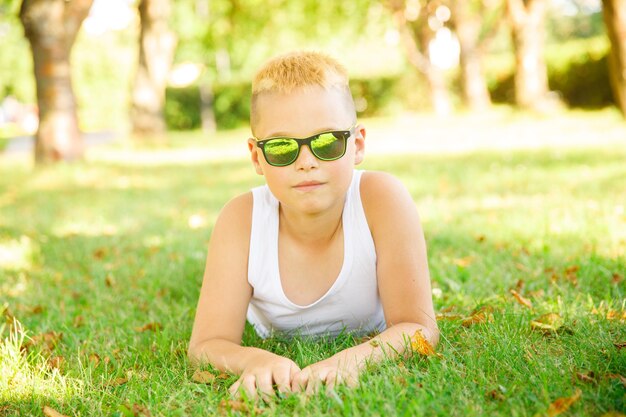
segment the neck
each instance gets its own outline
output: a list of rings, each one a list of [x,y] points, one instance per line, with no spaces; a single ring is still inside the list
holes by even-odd
[[[279,210],[280,230],[284,232],[292,239],[306,245],[318,245],[326,243],[333,240],[342,225],[342,216],[344,204],[344,200],[341,200],[331,208],[322,213],[311,214],[301,213],[297,213],[284,208],[281,204]]]

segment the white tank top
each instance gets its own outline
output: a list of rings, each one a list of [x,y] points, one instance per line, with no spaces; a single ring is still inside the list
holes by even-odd
[[[289,300],[283,290],[280,278],[278,255],[279,203],[266,185],[253,188],[253,210],[248,267],[248,281],[253,288],[253,294],[247,312],[247,319],[261,337],[266,338],[274,332],[317,336],[322,335],[336,336],[343,331],[365,333],[384,330],[386,326],[377,284],[375,247],[362,205],[359,186],[362,171],[355,170],[351,184],[348,190],[342,215],[344,242],[344,257],[341,271],[330,289],[318,300],[306,306],[297,305]]]

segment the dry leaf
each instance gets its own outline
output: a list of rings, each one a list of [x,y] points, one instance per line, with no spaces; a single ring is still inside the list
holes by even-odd
[[[417,329],[413,336],[411,338],[411,346],[412,350],[419,353],[419,354],[427,356],[437,354],[432,346],[424,336],[421,329]]]
[[[208,384],[212,383],[215,379],[214,375],[208,371],[203,371],[199,369],[197,369],[192,376],[192,379],[194,382]]]
[[[568,410],[571,406],[574,403],[580,398],[582,393],[580,389],[576,389],[575,394],[569,397],[564,397],[556,399],[553,403],[551,403],[547,411],[547,416],[552,417],[562,413]]]
[[[44,416],[49,417],[69,417],[65,415],[60,413],[54,409],[48,406],[44,406],[42,410],[44,415]]]
[[[147,417],[151,417],[151,415],[147,407],[144,406],[139,404],[133,404],[132,408],[132,412],[135,417],[142,416]]]
[[[113,276],[109,274],[107,274],[107,276],[105,278],[105,285],[110,288],[115,286],[115,280]]]
[[[379,342],[376,340],[371,340],[370,339],[369,344],[372,346],[376,348],[377,347],[379,347]]]
[[[612,276],[612,282],[613,284],[617,284],[621,282],[623,278],[619,273],[613,273]]]
[[[458,266],[464,268],[469,266],[473,263],[474,259],[474,256],[470,255],[462,258],[457,258],[453,260],[453,263]]]
[[[452,305],[447,307],[446,307],[439,310],[441,313],[445,313],[450,312],[456,309],[456,306]]]
[[[621,382],[625,389],[626,387],[626,377],[623,376],[619,374],[612,373],[605,375],[610,379],[617,379],[621,381]]]
[[[532,309],[532,302],[528,299],[519,294],[518,292],[512,289],[511,288],[510,292],[514,297],[517,301],[520,304],[530,309]]]
[[[93,353],[89,355],[89,362],[95,367],[97,367],[100,362],[100,357],[97,353]]]
[[[545,295],[545,291],[542,289],[538,289],[540,290],[531,291],[527,293],[528,296],[532,298],[539,298],[544,296]]]
[[[485,395],[488,398],[494,400],[501,401],[505,400],[505,397],[499,389],[493,389],[493,390],[486,392]]]
[[[58,369],[60,370],[63,365],[65,361],[64,357],[60,356],[56,356],[49,358],[47,361],[48,367],[51,369]]]
[[[77,328],[82,326],[84,323],[84,319],[82,315],[79,315],[75,317],[73,321],[73,326]]]
[[[128,378],[123,377],[119,377],[109,381],[105,382],[103,385],[108,387],[119,386],[127,383],[128,382]]]
[[[230,375],[226,373],[222,372],[215,377],[218,379],[220,379],[225,380],[230,378]]]
[[[471,314],[467,317],[463,319],[462,324],[463,326],[468,327],[475,324],[484,323],[493,321],[493,316],[492,312],[494,311],[493,307],[488,305],[484,305],[477,308],[473,310]]]
[[[483,235],[479,235],[475,237],[476,241],[479,242],[484,242],[486,239],[487,238]]]
[[[559,330],[563,325],[563,320],[559,314],[555,313],[547,313],[535,319],[530,322],[531,329],[536,330],[547,332],[555,332]]]
[[[436,314],[436,320],[457,320],[463,318],[463,316],[459,314],[448,313],[445,313],[441,314]]]
[[[28,350],[35,346],[41,346],[42,349],[48,351],[52,351],[61,339],[64,333],[51,331],[45,333],[39,334],[34,336],[29,340],[24,343],[22,347],[23,350]]]
[[[624,341],[622,342],[614,343],[614,346],[619,350],[623,348],[626,348],[626,341]]]
[[[151,322],[139,327],[135,327],[136,332],[155,331],[162,329],[163,327],[160,323],[156,322]]]
[[[106,254],[106,249],[104,248],[97,248],[92,254],[93,257],[100,260],[104,258]]]
[[[577,379],[583,382],[589,383],[593,383],[593,384],[597,383],[596,376],[594,372],[592,371],[588,371],[584,373],[581,373],[578,372],[575,374]]]
[[[252,413],[257,414],[261,414],[262,410],[255,406],[252,411],[247,404],[241,400],[226,400],[224,399],[220,401],[218,408],[221,413],[226,413],[230,411],[238,411],[244,414],[248,414],[248,415]]]
[[[36,305],[31,309],[31,313],[34,314],[40,314],[44,311],[44,307],[40,305]]]

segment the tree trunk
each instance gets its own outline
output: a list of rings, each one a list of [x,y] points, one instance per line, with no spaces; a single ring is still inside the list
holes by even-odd
[[[616,104],[626,119],[626,0],[603,0],[603,14],[607,32],[611,45],[611,50],[609,56],[609,68],[610,80]]]
[[[547,98],[548,86],[546,65],[543,54],[544,36],[544,21],[546,5],[546,0],[507,0],[507,11],[511,28],[512,36],[516,59],[515,84],[515,96],[517,105],[523,108],[532,109],[540,108]]]
[[[452,12],[452,17],[453,23],[460,45],[460,64],[461,68],[460,77],[464,104],[472,111],[478,111],[483,110],[491,106],[491,101],[482,67],[482,54],[479,45],[479,39],[481,27],[481,20],[482,16],[478,16],[470,10],[471,6],[469,0],[453,0],[450,4]]]
[[[85,150],[79,130],[76,109],[76,101],[72,88],[70,58],[70,52],[82,22],[87,16],[93,0],[23,0],[19,15],[32,50],[39,114],[39,126],[36,134],[35,157],[36,164],[64,160],[68,161],[81,158]]]
[[[405,50],[408,60],[417,70],[423,74],[427,82],[431,104],[435,112],[439,115],[448,115],[451,111],[451,104],[445,78],[443,71],[432,64],[429,55],[428,48],[435,34],[428,25],[429,14],[434,10],[434,4],[429,0],[420,5],[419,15],[413,20],[407,20],[406,5],[405,0],[388,0],[387,5],[392,12],[394,20],[400,34],[402,44]]]
[[[170,13],[170,0],[141,0],[139,4],[139,10],[141,26],[140,36],[139,63],[133,88],[131,118],[134,133],[141,135],[156,134],[164,133],[166,129],[164,114],[165,90],[174,52],[176,41],[175,36],[168,28],[168,20]]]

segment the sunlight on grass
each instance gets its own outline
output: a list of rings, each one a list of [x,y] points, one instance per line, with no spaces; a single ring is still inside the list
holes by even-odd
[[[29,270],[32,266],[34,257],[37,249],[30,238],[26,236],[22,236],[18,239],[4,240],[0,238],[0,269],[15,270]]]
[[[0,404],[17,403],[24,401],[30,401],[34,398],[52,398],[58,402],[63,402],[74,396],[82,395],[83,384],[80,380],[63,376],[57,368],[51,368],[49,362],[40,354],[36,352],[31,353],[23,347],[28,339],[24,330],[18,321],[14,321],[12,326],[7,329],[6,325],[0,327],[0,334],[3,338],[0,342]]]

